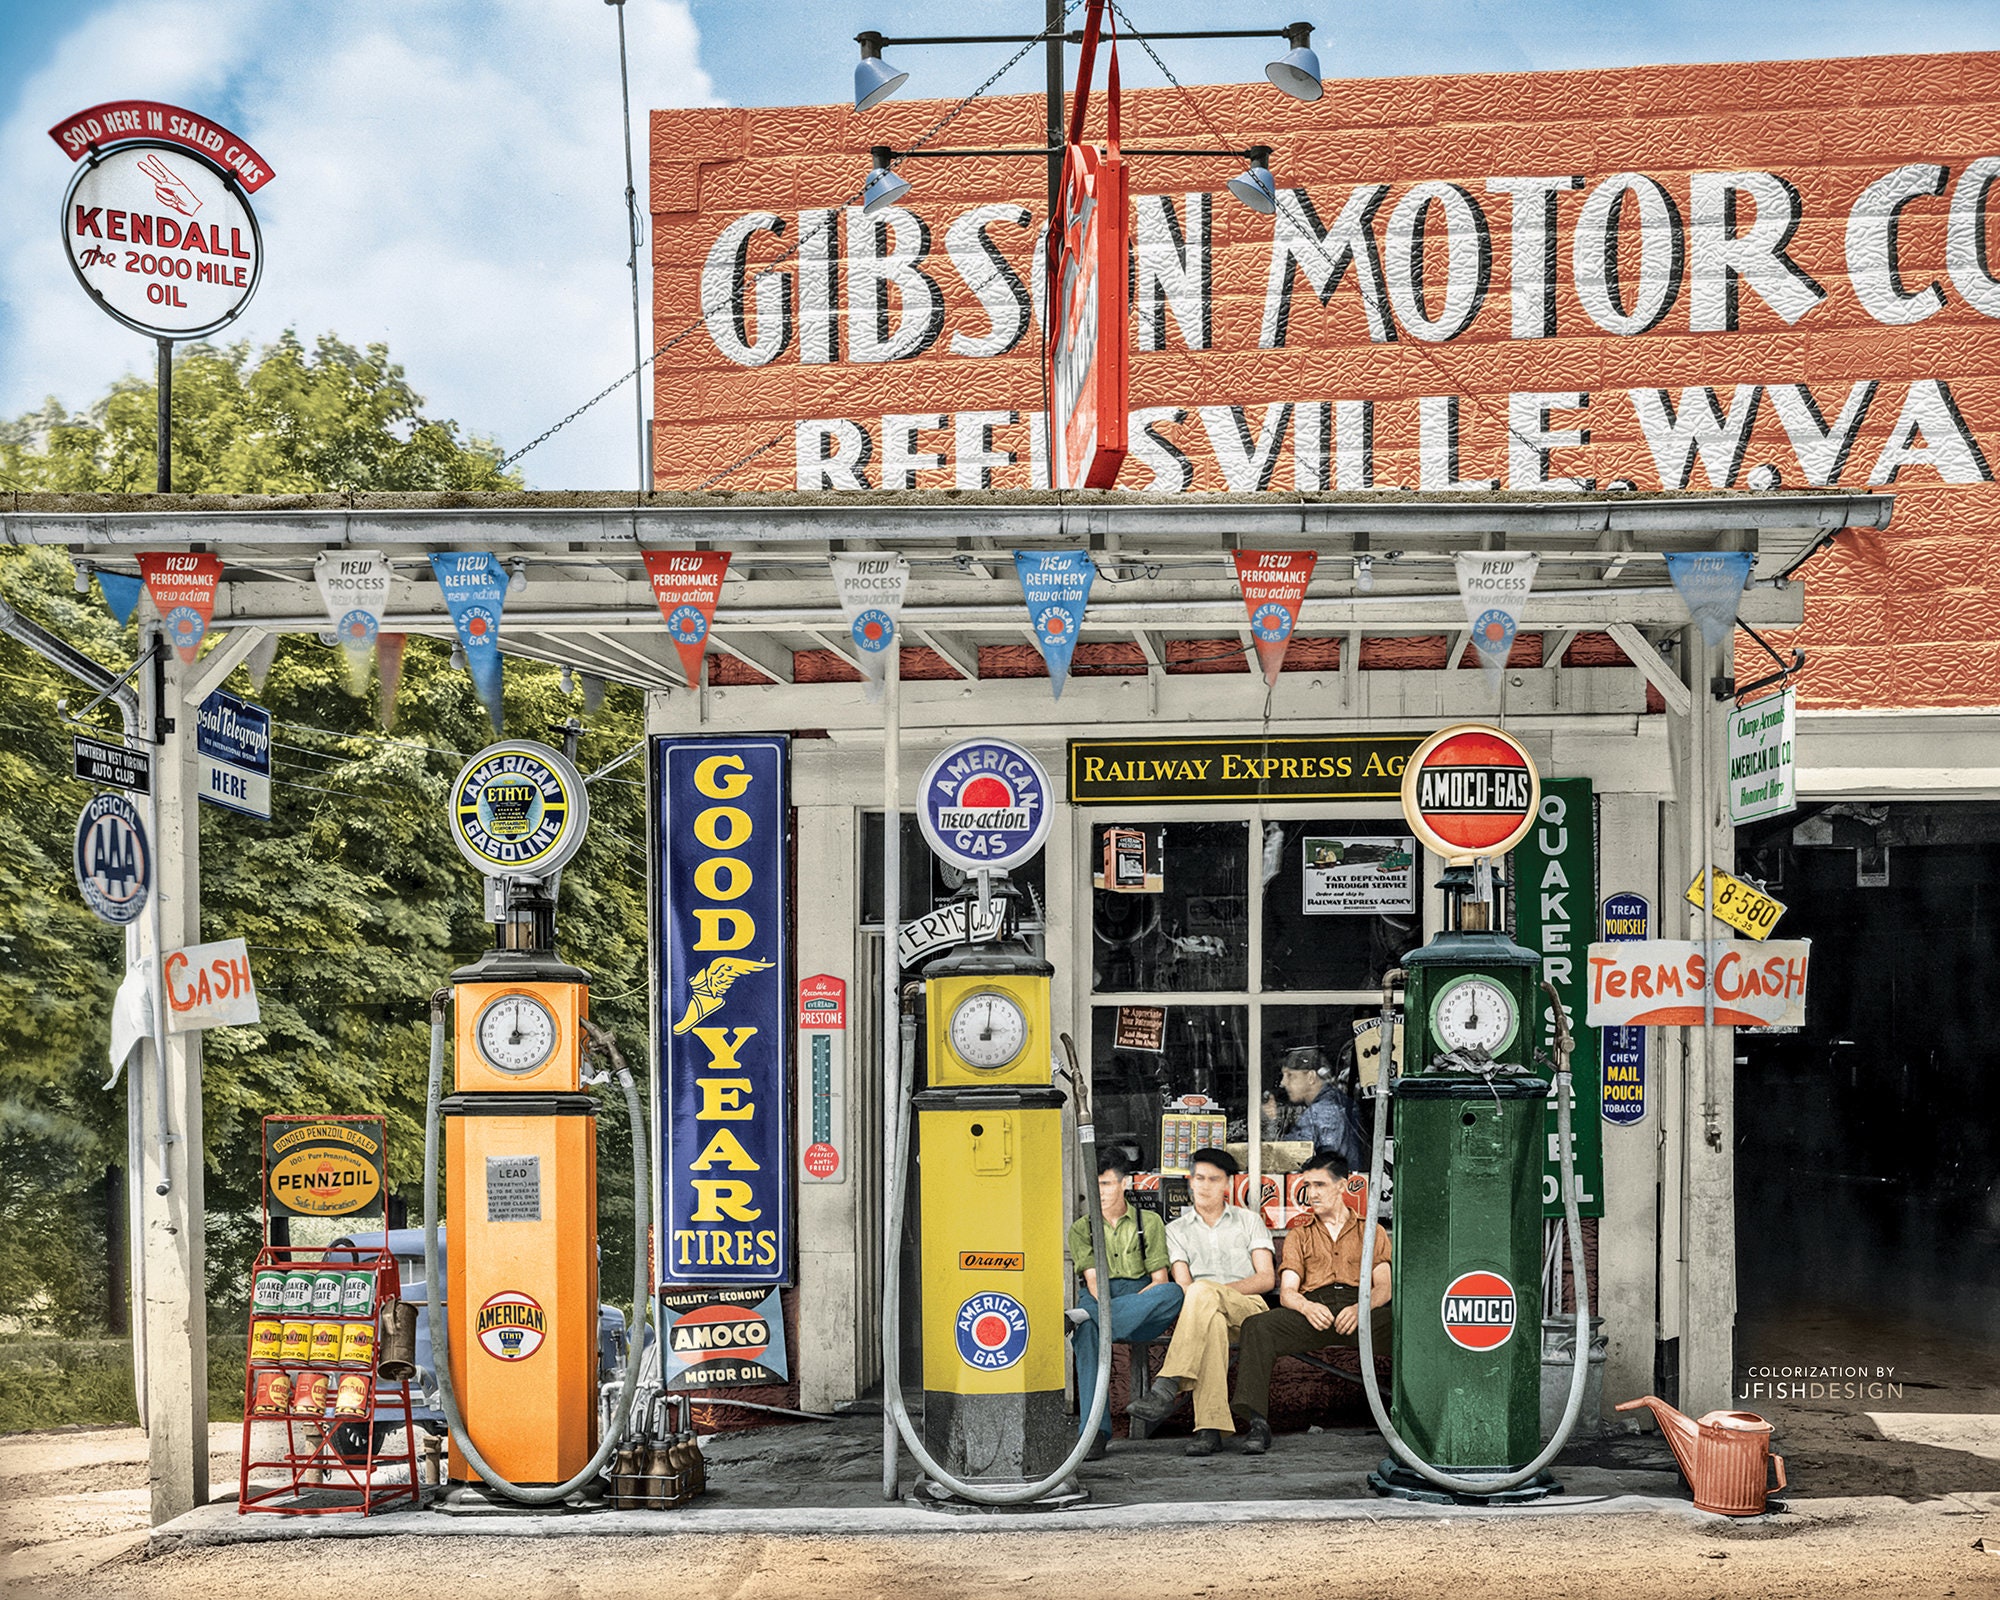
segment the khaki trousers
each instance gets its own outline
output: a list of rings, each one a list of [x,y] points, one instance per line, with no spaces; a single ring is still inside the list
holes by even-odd
[[[1236,1431],[1228,1403],[1229,1349],[1243,1323],[1269,1309],[1262,1299],[1207,1280],[1198,1280],[1186,1289],[1180,1314],[1159,1375],[1193,1382],[1195,1427],[1229,1433]]]

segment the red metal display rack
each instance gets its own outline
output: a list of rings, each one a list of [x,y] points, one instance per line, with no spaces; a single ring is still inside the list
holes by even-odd
[[[382,1311],[387,1301],[401,1297],[398,1264],[385,1248],[273,1245],[271,1236],[268,1126],[263,1243],[253,1268],[253,1286],[270,1272],[369,1274],[367,1305],[259,1307],[253,1287],[250,1353],[246,1368],[238,1510],[300,1515],[358,1512],[363,1515],[403,1505],[415,1510],[422,1505],[408,1380],[385,1381],[377,1372]],[[335,1325],[347,1344],[357,1329],[367,1334],[364,1353],[342,1364],[336,1352],[259,1347],[258,1323]],[[386,1168],[386,1130],[381,1118],[318,1116],[309,1118],[267,1117],[265,1123],[369,1124],[379,1142],[377,1177]],[[254,1428],[260,1423],[283,1426],[284,1450],[271,1458],[253,1456]],[[342,1378],[364,1380],[365,1401],[339,1409],[339,1386]],[[298,1378],[308,1373],[325,1375],[325,1392],[309,1398]],[[402,1446],[388,1455],[377,1451],[377,1439],[400,1428]],[[282,1471],[283,1480],[251,1485],[253,1471]],[[402,1481],[380,1481],[384,1469],[400,1469]]]

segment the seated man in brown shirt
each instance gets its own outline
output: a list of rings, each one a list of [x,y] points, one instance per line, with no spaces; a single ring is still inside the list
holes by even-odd
[[[1335,1151],[1324,1151],[1307,1161],[1298,1178],[1300,1195],[1309,1210],[1287,1233],[1276,1309],[1243,1322],[1232,1412],[1243,1424],[1243,1454],[1265,1454],[1273,1439],[1266,1415],[1272,1368],[1278,1356],[1311,1352],[1330,1344],[1357,1344],[1360,1259],[1365,1215],[1365,1186],[1360,1189],[1364,1215],[1351,1208],[1346,1160]],[[1389,1233],[1377,1224],[1370,1300],[1374,1346],[1378,1353],[1389,1349],[1391,1282]]]

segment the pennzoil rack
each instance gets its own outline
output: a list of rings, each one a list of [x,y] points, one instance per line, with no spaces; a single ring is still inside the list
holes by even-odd
[[[252,1270],[253,1287],[261,1275],[311,1273],[369,1274],[368,1306],[354,1315],[342,1315],[343,1307],[286,1306],[276,1314],[279,1324],[374,1324],[366,1366],[340,1364],[310,1350],[259,1356],[255,1324],[272,1319],[273,1312],[252,1302],[251,1335],[244,1387],[238,1511],[310,1516],[357,1512],[363,1516],[400,1506],[422,1508],[409,1380],[386,1380],[379,1373],[381,1317],[386,1301],[400,1296],[400,1269],[387,1249],[386,1214],[382,1247],[273,1245],[268,1177],[263,1190],[263,1243]],[[252,1453],[258,1426],[283,1429],[283,1451],[266,1457]],[[369,1122],[383,1131],[386,1167],[386,1119],[330,1116],[265,1118],[263,1122]],[[364,1403],[338,1408],[342,1377],[364,1380]],[[375,1447],[388,1430],[401,1430],[401,1448],[384,1454]],[[298,1381],[301,1373],[325,1375],[324,1389]],[[282,1376],[281,1408],[274,1405],[273,1384]],[[252,1485],[253,1472],[284,1474]]]

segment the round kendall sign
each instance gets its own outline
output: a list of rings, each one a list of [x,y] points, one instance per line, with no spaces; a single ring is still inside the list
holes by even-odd
[[[1015,1365],[1026,1352],[1029,1338],[1029,1320],[1024,1305],[1012,1296],[1001,1292],[981,1292],[964,1301],[955,1320],[956,1346],[963,1362],[980,1371],[999,1371]]]
[[[942,752],[925,771],[919,798],[919,825],[937,857],[968,872],[1009,870],[1033,858],[1041,850],[1053,821],[1047,773],[1028,751],[1006,740],[984,738],[965,741]]]
[[[1429,849],[1453,861],[1503,854],[1512,849],[1532,826],[1540,801],[1539,775],[1525,748],[1503,730],[1480,724],[1460,724],[1442,730],[1425,740],[1408,760],[1403,775],[1401,803],[1408,825]]]
[[[453,838],[463,856],[483,874],[494,877],[544,877],[568,863],[582,844],[589,818],[588,798],[579,772],[564,756],[545,745],[524,741],[497,743],[479,752],[462,768],[453,784],[450,809]]]
[[[1447,1337],[1459,1347],[1476,1352],[1489,1352],[1505,1345],[1515,1330],[1518,1304],[1512,1284],[1502,1275],[1487,1271],[1474,1271],[1461,1274],[1445,1290],[1441,1307],[1441,1321]]]

